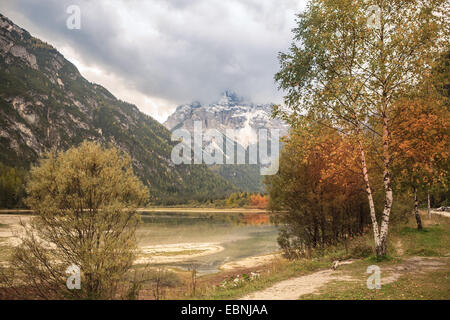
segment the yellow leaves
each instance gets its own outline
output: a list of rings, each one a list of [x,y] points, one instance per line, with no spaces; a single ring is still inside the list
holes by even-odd
[[[283,150],[285,157],[289,157],[290,166],[287,168],[293,176],[301,173],[306,174],[309,180],[314,180],[320,185],[336,188],[341,185],[343,191],[352,186],[363,187],[359,185],[361,172],[358,166],[359,161],[358,152],[356,152],[357,146],[353,145],[353,141],[347,141],[335,130],[323,127],[317,127],[307,133],[303,132],[295,132],[289,136],[289,139]],[[291,150],[302,150],[302,152],[291,152]],[[295,163],[298,167],[292,167]],[[307,170],[305,172],[300,170]]]
[[[404,177],[411,175],[418,175],[425,179],[429,179],[433,176],[438,176],[441,169],[447,170],[445,166],[446,159],[448,159],[449,142],[448,132],[448,109],[443,105],[441,100],[433,98],[429,95],[424,97],[406,98],[399,101],[393,106],[392,112],[393,116],[392,129],[392,147],[395,161],[394,165]]]

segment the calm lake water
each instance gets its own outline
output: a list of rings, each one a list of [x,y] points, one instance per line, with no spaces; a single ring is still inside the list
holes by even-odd
[[[186,260],[160,265],[178,267],[185,269],[194,268],[201,274],[216,272],[222,264],[254,256],[262,255],[274,252],[279,249],[277,242],[277,228],[269,222],[269,215],[259,213],[240,213],[232,212],[228,213],[158,212],[142,212],[142,224],[138,231],[138,237],[139,245],[144,247],[148,246],[184,244],[188,243],[199,244],[212,243],[224,247],[222,251]]]
[[[144,212],[140,213],[143,221],[137,232],[138,244],[143,250],[148,249],[144,256],[151,261],[142,262],[146,264],[159,265],[169,267],[176,267],[184,269],[196,269],[201,274],[217,272],[221,265],[246,258],[272,253],[279,250],[277,242],[277,228],[269,222],[269,214],[250,212],[222,212],[218,213],[202,212]],[[21,216],[32,216],[32,213],[8,212],[3,210],[0,221],[8,225],[18,224]],[[3,228],[6,237],[12,235],[8,228]],[[166,254],[175,247],[180,251]],[[154,251],[155,246],[159,250],[155,255]],[[198,256],[188,256],[194,252]],[[182,249],[187,246],[191,251]],[[203,250],[208,247],[214,250]]]

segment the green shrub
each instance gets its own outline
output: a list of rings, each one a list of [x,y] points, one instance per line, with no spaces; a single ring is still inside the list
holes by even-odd
[[[350,247],[350,256],[353,258],[364,258],[368,257],[374,253],[372,246],[370,246],[367,242],[365,238],[356,238],[351,242]]]

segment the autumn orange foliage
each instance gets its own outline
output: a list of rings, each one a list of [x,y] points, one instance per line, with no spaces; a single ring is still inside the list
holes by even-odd
[[[250,196],[250,205],[252,208],[265,209],[267,208],[268,204],[268,196],[264,195],[257,194]]]
[[[308,126],[308,130],[293,130],[285,141],[280,160],[280,169],[277,175],[269,177],[266,182],[270,198],[269,208],[274,211],[274,220],[280,224],[279,244],[287,255],[294,257],[307,254],[314,248],[329,246],[348,239],[362,233],[370,222],[366,196],[358,160],[358,154],[352,141],[346,139],[336,130],[317,126]]]

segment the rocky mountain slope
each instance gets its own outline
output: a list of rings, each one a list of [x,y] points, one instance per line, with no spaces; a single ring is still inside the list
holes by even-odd
[[[288,130],[288,126],[280,120],[271,118],[272,110],[272,106],[268,104],[257,105],[246,101],[235,93],[229,91],[225,91],[220,99],[215,103],[206,105],[196,102],[179,106],[164,124],[169,130],[184,129],[190,131],[193,135],[195,121],[201,122],[203,131],[210,129],[216,129],[224,135],[224,139],[230,139],[236,143],[235,150],[242,149],[246,151],[248,160],[248,147],[257,143],[259,129],[280,129],[280,136],[285,135]],[[232,165],[215,165],[210,168],[244,191],[256,192],[264,190],[259,165],[241,164],[236,164]],[[220,154],[226,153],[226,143],[222,143],[222,148],[212,141],[206,139],[203,143],[203,149],[211,153],[216,148]],[[233,130],[234,137],[227,135],[227,130]]]
[[[237,130],[238,142],[245,147],[252,143],[256,143],[256,134],[259,129],[280,129],[282,134],[286,134],[288,129],[287,125],[279,119],[274,119],[271,117],[272,111],[272,104],[264,104],[260,105],[245,101],[234,92],[225,91],[220,99],[215,103],[207,105],[203,105],[198,102],[179,106],[173,114],[168,118],[164,124],[168,129],[183,128],[192,131],[193,127],[195,121],[201,121],[204,129],[216,129],[223,133],[228,129]]]
[[[176,143],[171,141],[171,133],[154,119],[140,112],[137,107],[117,99],[102,86],[92,83],[83,78],[74,65],[68,61],[53,47],[31,36],[26,30],[22,29],[0,14],[0,149],[0,162],[10,166],[27,167],[37,159],[41,153],[50,148],[66,149],[79,143],[85,139],[96,140],[106,144],[110,143],[121,148],[132,156],[135,171],[150,188],[153,200],[168,203],[191,199],[218,198],[234,190],[233,186],[203,165],[175,165],[170,161],[171,150]]]

